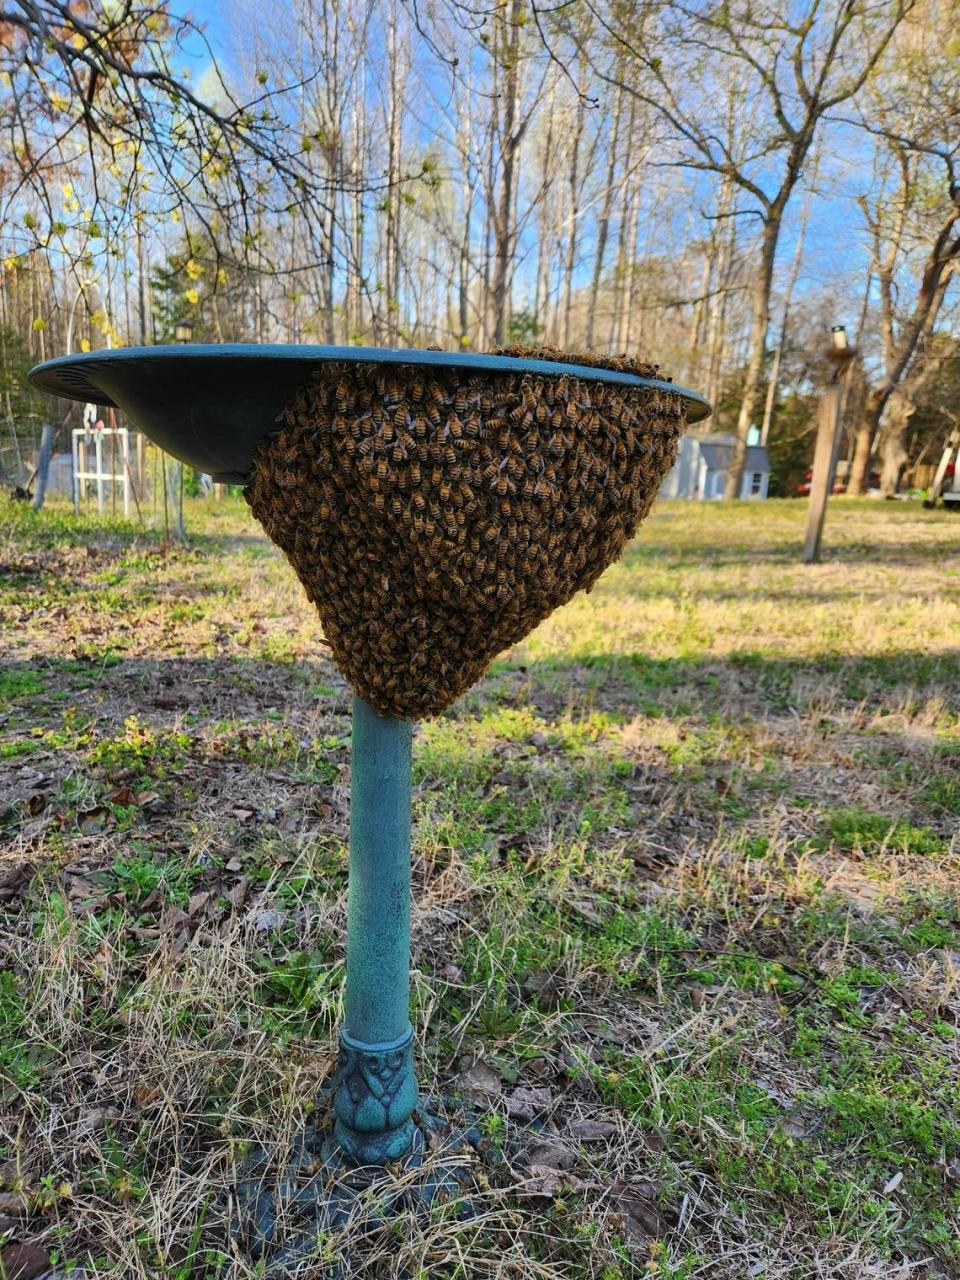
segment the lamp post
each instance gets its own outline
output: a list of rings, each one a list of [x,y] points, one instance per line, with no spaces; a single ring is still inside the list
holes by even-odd
[[[836,324],[831,330],[831,344],[826,354],[834,366],[834,371],[820,403],[819,420],[811,482],[807,525],[802,559],[804,564],[819,562],[821,544],[828,498],[833,489],[840,438],[840,421],[853,360],[857,352],[850,344],[845,326]]]

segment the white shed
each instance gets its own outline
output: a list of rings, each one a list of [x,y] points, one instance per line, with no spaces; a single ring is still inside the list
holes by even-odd
[[[664,482],[661,491],[662,497],[713,499],[722,497],[725,489],[726,477],[734,452],[735,436],[727,432],[703,436],[687,435],[682,438],[676,462]],[[746,499],[762,499],[768,496],[770,466],[767,451],[763,445],[748,445],[740,497]]]

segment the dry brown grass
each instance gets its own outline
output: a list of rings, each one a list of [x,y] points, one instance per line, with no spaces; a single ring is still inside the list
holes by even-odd
[[[827,564],[810,570],[795,564],[803,511],[788,502],[763,508],[667,506],[594,592],[552,617],[447,716],[417,733],[413,1011],[425,1080],[470,1087],[495,1147],[516,1126],[517,1090],[541,1089],[547,1150],[537,1174],[478,1160],[477,1218],[462,1224],[449,1212],[364,1233],[358,1223],[319,1242],[312,1277],[346,1257],[350,1274],[370,1276],[843,1280],[960,1275],[958,815],[960,811],[959,523],[911,509],[838,502],[830,511]],[[165,551],[126,528],[78,528],[53,510],[41,522],[13,511],[0,535],[0,811],[2,815],[0,998],[0,1239],[26,1241],[99,1277],[254,1277],[255,1266],[217,1243],[217,1196],[252,1143],[281,1152],[312,1114],[313,1097],[330,1068],[342,973],[350,703],[296,582],[234,505],[188,514],[196,539],[188,551]]]

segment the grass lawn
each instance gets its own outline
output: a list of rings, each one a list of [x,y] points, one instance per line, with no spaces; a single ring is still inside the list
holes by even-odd
[[[351,1275],[472,1280],[492,1278],[785,1280],[960,1276],[960,519],[912,505],[834,500],[828,518],[823,566],[799,566],[805,504],[660,504],[620,564],[503,658],[452,712],[419,728],[415,742],[414,1013],[423,1078],[472,1097],[493,1154],[527,1116],[541,1125],[531,1171],[508,1159],[474,1201],[480,1215],[464,1224],[442,1206],[428,1224],[410,1219],[361,1239],[352,1231],[320,1239],[313,1277],[344,1256]],[[251,1143],[283,1144],[309,1118],[317,1086],[330,1070],[343,966],[351,700],[293,575],[236,499],[214,507],[188,502],[189,547],[169,550],[134,525],[0,506],[0,1247],[9,1273],[31,1257],[81,1265],[87,1277],[252,1278],[257,1269],[218,1240],[216,1194]]]

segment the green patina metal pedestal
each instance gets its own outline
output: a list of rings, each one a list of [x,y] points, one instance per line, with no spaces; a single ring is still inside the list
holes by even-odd
[[[287,1275],[315,1246],[317,1229],[343,1225],[372,1181],[387,1184],[393,1161],[419,1168],[427,1142],[454,1154],[473,1141],[469,1134],[452,1135],[419,1106],[409,1014],[410,804],[411,723],[379,715],[358,697],[353,708],[353,766],[345,1015],[332,1091],[332,1127],[302,1134],[278,1178],[270,1174],[271,1154],[258,1152],[241,1173],[234,1198],[250,1254],[270,1259],[266,1275]],[[155,347],[94,352],[52,360],[30,372],[33,385],[58,397],[120,408],[144,433],[174,457],[225,483],[245,483],[258,442],[276,431],[277,414],[320,365],[330,361],[461,370],[465,373],[564,375],[678,395],[685,401],[687,423],[699,421],[711,411],[701,396],[673,384],[620,371],[541,359],[411,350],[403,351],[346,347],[224,345]],[[453,1158],[447,1171],[399,1181],[380,1198],[380,1216],[393,1205],[429,1205],[440,1191],[462,1199],[464,1192]],[[303,1226],[291,1241],[288,1223],[299,1215]]]
[[[353,708],[352,781],[346,991],[334,1096],[334,1138],[342,1152],[357,1163],[379,1165],[408,1155],[414,1148],[414,1114],[418,1095],[413,1063],[413,1030],[409,1021],[410,824],[411,723],[379,715],[357,696]]]

